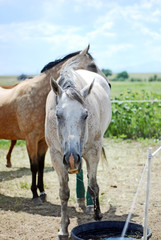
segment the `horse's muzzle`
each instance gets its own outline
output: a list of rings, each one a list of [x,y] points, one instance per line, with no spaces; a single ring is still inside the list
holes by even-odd
[[[75,174],[79,172],[81,169],[81,158],[79,154],[71,152],[72,153],[67,153],[64,155],[63,162],[64,164],[67,168],[68,169],[68,173],[72,174],[76,173]]]

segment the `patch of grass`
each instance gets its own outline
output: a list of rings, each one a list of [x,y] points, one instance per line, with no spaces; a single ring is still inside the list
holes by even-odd
[[[28,189],[26,190],[30,189],[30,185],[26,182],[20,182],[20,185],[21,189]]]
[[[4,148],[5,149],[10,147],[11,141],[11,140],[0,139],[0,148]],[[21,140],[17,140],[17,141],[16,145],[20,146],[24,146],[25,145],[25,141]]]

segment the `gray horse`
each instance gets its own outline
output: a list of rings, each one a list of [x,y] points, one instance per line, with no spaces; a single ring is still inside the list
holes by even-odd
[[[86,162],[89,181],[88,189],[94,203],[94,216],[95,220],[100,220],[102,217],[99,204],[99,189],[96,178],[97,168],[101,153],[102,148],[103,136],[110,122],[111,118],[110,87],[106,79],[101,76],[100,74],[85,70],[74,70],[74,64],[78,64],[76,58],[74,63],[69,61],[62,71],[57,81],[57,82],[51,77],[51,85],[52,89],[47,97],[46,108],[45,133],[45,138],[50,150],[51,160],[54,167],[58,175],[60,186],[61,212],[61,229],[58,235],[59,239],[68,239],[68,230],[69,220],[67,210],[67,203],[69,198],[68,173],[77,173],[81,170],[82,162],[82,156]],[[88,54],[88,47],[86,51],[82,51],[80,54]],[[95,64],[93,60],[93,65]]]

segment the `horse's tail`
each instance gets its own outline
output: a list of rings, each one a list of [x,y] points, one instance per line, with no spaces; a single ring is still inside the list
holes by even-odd
[[[106,155],[105,149],[102,145],[101,158],[101,163],[104,169],[104,166],[106,164],[107,166],[108,163]],[[104,164],[104,163],[105,163],[105,164]]]

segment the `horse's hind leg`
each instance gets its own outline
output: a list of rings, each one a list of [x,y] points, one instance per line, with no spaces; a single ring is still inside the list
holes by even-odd
[[[46,143],[44,139],[43,141],[39,142],[38,147],[38,184],[37,186],[40,192],[40,197],[42,201],[46,201],[47,196],[44,190],[43,176],[44,172],[44,166],[45,156],[47,149],[48,148]]]
[[[100,151],[95,151],[97,150],[92,151],[91,149],[90,154],[88,151],[88,153],[85,157],[85,158],[87,165],[88,177],[89,179],[88,190],[93,200],[94,206],[94,219],[97,220],[101,220],[102,216],[100,209],[99,198],[99,186],[98,186],[96,177],[97,173],[97,168],[100,157]]]
[[[11,140],[11,144],[8,152],[6,158],[7,160],[6,167],[11,167],[12,166],[11,161],[11,154],[14,147],[17,141],[15,140]]]
[[[40,203],[40,199],[38,197],[36,181],[36,176],[38,172],[38,163],[37,154],[38,146],[37,142],[35,138],[31,138],[31,135],[29,139],[28,137],[26,140],[26,144],[29,157],[30,161],[30,167],[32,174],[32,180],[31,189],[33,196],[33,198],[34,202]]]

